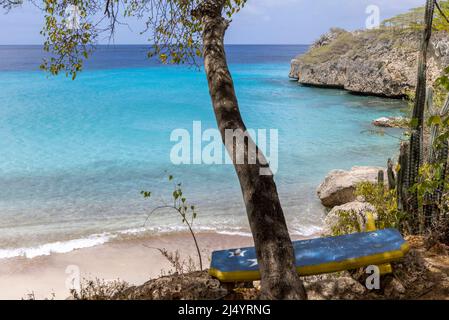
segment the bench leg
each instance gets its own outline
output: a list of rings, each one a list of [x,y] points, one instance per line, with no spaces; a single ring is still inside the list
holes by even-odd
[[[377,229],[375,225],[375,222],[373,214],[369,212],[366,216],[366,224],[365,228],[367,232],[371,231],[375,231]],[[379,271],[380,271],[380,275],[384,275],[393,273],[393,270],[391,264],[387,263],[387,264],[378,265]]]
[[[391,265],[391,264],[387,263],[389,264],[385,264],[379,265],[378,266],[380,273],[380,275],[384,275],[393,273],[393,269]]]

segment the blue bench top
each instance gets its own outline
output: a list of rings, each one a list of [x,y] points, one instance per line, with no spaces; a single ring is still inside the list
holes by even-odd
[[[344,265],[345,267],[374,264],[378,262],[383,263],[388,260],[392,260],[402,257],[408,249],[407,243],[397,229],[386,229],[369,232],[357,233],[341,236],[320,238],[308,240],[293,241],[296,259],[296,265],[299,271],[311,267],[317,266],[316,273],[333,272]],[[254,246],[245,248],[233,249],[212,252],[211,269],[211,275],[216,275],[216,273],[231,273],[235,272],[240,273],[255,271],[259,269]],[[315,270],[309,268],[309,274]],[[336,267],[336,263],[341,265]]]

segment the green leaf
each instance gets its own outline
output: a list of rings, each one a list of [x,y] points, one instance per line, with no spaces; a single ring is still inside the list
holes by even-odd
[[[442,120],[440,116],[439,115],[435,115],[430,117],[429,117],[428,121],[428,125],[430,126],[435,125],[440,125],[442,124]]]
[[[141,191],[141,193],[144,197],[145,198],[150,198],[151,196],[151,192],[145,191]]]

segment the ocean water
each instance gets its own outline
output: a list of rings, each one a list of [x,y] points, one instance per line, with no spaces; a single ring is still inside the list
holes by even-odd
[[[176,142],[169,141],[172,130],[183,128],[192,132],[193,121],[201,121],[202,130],[216,127],[204,72],[190,66],[164,66],[146,58],[146,46],[118,46],[100,47],[75,82],[63,76],[50,77],[37,69],[43,55],[40,46],[0,46],[0,258],[24,255],[30,257],[100,244],[118,237],[181,231],[185,229],[175,213],[161,210],[142,225],[152,208],[170,201],[172,186],[166,179],[167,173],[174,175],[176,180],[183,183],[184,194],[198,209],[195,230],[239,234],[250,234],[237,177],[231,165],[172,165],[169,153]],[[331,169],[348,169],[356,165],[384,165],[388,157],[396,156],[399,141],[390,135],[370,135],[371,120],[383,116],[399,115],[405,104],[401,101],[370,97],[355,96],[343,91],[303,87],[288,78],[290,59],[306,50],[308,46],[228,46],[227,51],[244,121],[250,129],[277,129],[279,134],[278,170],[275,177],[286,217],[292,234],[307,236],[320,230],[324,211],[317,198],[315,189]],[[143,199],[140,193],[143,189],[154,192],[151,200]],[[392,129],[388,134],[399,135],[399,131]]]

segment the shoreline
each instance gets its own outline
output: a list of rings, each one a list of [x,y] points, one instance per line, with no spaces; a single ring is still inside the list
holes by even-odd
[[[0,261],[4,259],[23,258],[31,259],[43,256],[60,253],[68,253],[75,250],[88,248],[106,244],[112,242],[131,240],[137,240],[162,236],[166,236],[189,233],[188,228],[184,225],[157,228],[137,227],[114,231],[106,231],[94,233],[79,237],[57,240],[46,242],[32,246],[25,246],[0,248]],[[248,227],[237,227],[217,228],[217,226],[207,226],[201,225],[194,228],[195,234],[214,234],[230,236],[253,237]],[[323,228],[322,223],[317,222],[315,225],[305,226],[300,230],[293,228],[291,233],[292,237],[306,238],[320,233]]]
[[[77,249],[64,253],[53,253],[49,255],[32,258],[18,257],[6,259],[0,259],[0,288],[8,288],[8,290],[0,290],[0,300],[9,299],[26,299],[28,294],[33,294],[36,299],[52,299],[61,300],[69,297],[69,282],[79,270],[80,278],[92,280],[97,279],[111,281],[120,279],[136,286],[171,270],[170,264],[156,248],[165,249],[172,253],[179,251],[182,260],[192,259],[197,262],[196,250],[190,235],[186,233],[174,233],[146,237],[115,240],[92,247]],[[208,232],[196,234],[202,254],[203,268],[208,268],[211,251],[218,250],[253,246],[253,238],[240,235],[228,235]],[[292,236],[292,240],[306,239],[304,237]]]
[[[307,82],[303,82],[298,78],[290,78],[292,82],[297,82],[301,86],[306,87],[323,89],[338,90],[343,91],[355,96],[368,97],[374,97],[395,100],[401,100],[410,101],[410,98],[406,95],[403,94],[399,95],[388,95],[380,93],[365,92],[350,90],[341,85],[324,84]]]

